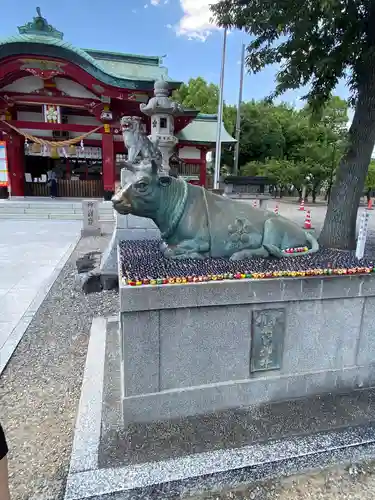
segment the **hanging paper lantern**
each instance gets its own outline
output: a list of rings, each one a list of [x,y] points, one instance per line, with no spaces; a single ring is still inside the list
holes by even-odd
[[[41,145],[37,143],[33,143],[31,149],[33,153],[38,154],[41,152]]]
[[[58,159],[60,158],[56,147],[51,147],[51,150],[50,155],[51,159]]]

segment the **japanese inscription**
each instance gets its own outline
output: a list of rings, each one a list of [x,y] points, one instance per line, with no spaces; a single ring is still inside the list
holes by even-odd
[[[269,310],[253,311],[252,326],[252,343],[251,352],[250,371],[252,372],[272,370],[276,370],[281,368],[285,328],[285,309],[267,309]]]
[[[88,209],[87,212],[87,222],[88,226],[93,226],[94,222],[94,203],[92,202],[88,202],[87,205]]]
[[[101,231],[99,219],[99,204],[97,200],[83,200],[83,233],[86,235],[90,234],[91,235],[101,234]]]

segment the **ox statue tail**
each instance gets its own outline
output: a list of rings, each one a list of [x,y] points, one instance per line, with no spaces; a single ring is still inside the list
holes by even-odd
[[[294,253],[288,253],[284,252],[279,248],[274,245],[264,244],[264,247],[269,253],[271,255],[278,258],[290,257],[294,257],[297,255]],[[319,250],[319,244],[316,238],[308,232],[304,231],[306,238],[307,243],[309,243],[311,247],[308,251],[299,255],[305,255],[315,253]]]

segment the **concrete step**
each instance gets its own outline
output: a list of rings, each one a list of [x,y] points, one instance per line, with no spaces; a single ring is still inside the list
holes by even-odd
[[[82,214],[82,207],[71,208],[67,207],[62,208],[58,207],[22,207],[14,206],[16,207],[9,206],[7,207],[0,207],[0,213],[7,214],[13,214],[20,213],[18,214],[27,213],[33,213],[37,214],[44,213],[52,213],[50,212],[66,214],[72,213],[75,214]]]
[[[25,202],[14,201],[0,200],[0,211],[11,208],[33,208],[37,207],[38,208],[45,209],[51,207],[58,208],[78,209],[82,208],[82,202],[55,202],[51,200],[44,202],[35,202],[23,201]]]
[[[82,201],[60,200],[32,200],[26,199],[24,200],[0,200],[0,219],[16,219],[21,220],[44,219],[67,220],[83,220]],[[99,208],[99,219],[102,221],[114,221],[114,215],[111,201],[100,201]]]
[[[0,219],[6,219],[8,220],[12,219],[17,220],[34,220],[45,219],[66,220],[82,220],[82,215],[76,214],[62,214],[42,213],[38,214],[32,213],[0,213]]]
[[[43,219],[66,220],[82,220],[83,218],[82,214],[66,213],[38,213],[40,214],[32,213],[4,213],[0,212],[0,219],[4,220],[8,220],[12,219],[17,220],[36,220]],[[113,222],[114,220],[113,216],[100,215],[99,220],[102,222]]]
[[[67,213],[82,214],[82,207],[71,208],[67,207],[62,207],[64,208],[49,206],[51,207],[10,207],[12,206],[4,207],[0,207],[0,213],[34,213],[38,214],[39,213]],[[99,208],[99,213],[105,215],[113,215],[113,210]]]

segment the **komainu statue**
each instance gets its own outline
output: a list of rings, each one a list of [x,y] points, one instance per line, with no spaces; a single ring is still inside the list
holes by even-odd
[[[161,175],[156,161],[152,159],[147,166],[145,161],[141,166],[127,164],[122,188],[113,198],[113,207],[121,214],[131,214],[152,219],[160,230],[163,242],[162,249],[165,256],[172,259],[228,258],[232,260],[239,260],[256,257],[284,257],[292,255],[286,251],[292,248],[305,248],[305,253],[313,253],[319,250],[318,242],[313,236],[293,222],[270,211],[253,208],[248,202],[235,200],[212,193],[199,186],[192,185],[179,178]]]
[[[125,145],[128,151],[127,164],[135,164],[140,159],[143,161],[147,160],[150,162],[152,158],[157,162],[161,161],[161,152],[159,151],[158,144],[151,142],[145,131],[141,118],[137,117],[123,116],[120,123]]]

